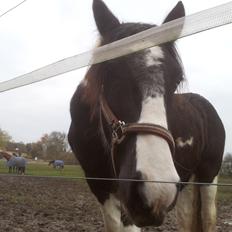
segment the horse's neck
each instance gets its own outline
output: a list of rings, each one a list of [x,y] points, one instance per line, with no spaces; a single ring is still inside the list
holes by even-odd
[[[7,158],[7,161],[10,160],[11,157],[12,156],[7,153],[3,152],[0,153],[6,160]]]

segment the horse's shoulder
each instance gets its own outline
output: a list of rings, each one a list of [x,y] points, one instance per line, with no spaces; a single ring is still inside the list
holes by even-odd
[[[181,121],[183,125],[191,120],[191,118],[195,118],[199,116],[199,109],[198,111],[199,105],[197,104],[201,101],[202,97],[200,95],[191,93],[186,93],[184,94],[175,94],[173,98],[171,110],[172,112],[172,116],[171,120],[174,121]]]
[[[176,96],[174,97],[176,98],[178,103],[180,103],[181,102],[184,107],[189,110],[194,110],[199,116],[199,118],[207,123],[209,123],[209,121],[214,121],[222,125],[222,123],[219,116],[218,115],[217,111],[213,105],[211,104],[209,100],[202,96],[198,94],[194,93],[188,93],[184,94],[179,94]]]
[[[175,137],[179,137],[181,134],[183,138],[184,137],[193,136],[194,140],[199,140],[203,145],[207,142],[213,145],[214,141],[219,139],[223,142],[225,139],[225,132],[224,127],[220,118],[217,113],[216,109],[214,107],[207,99],[202,96],[198,94],[192,93],[186,93],[184,94],[175,94],[173,101],[173,115],[171,119],[171,126]]]
[[[207,127],[208,121],[207,123],[208,112],[204,108],[208,108],[210,103],[203,97],[201,95],[193,93],[186,93],[182,94],[175,94],[173,100],[172,107],[172,111],[170,114],[170,126],[175,138],[181,137],[182,139],[186,140],[192,137],[195,141],[198,137],[203,139],[207,133]]]
[[[173,100],[173,105],[175,109],[183,111],[187,114],[191,113],[192,115],[195,111],[195,114],[198,114],[202,116],[200,117],[206,117],[204,116],[209,115],[209,110],[211,115],[212,113],[216,114],[216,110],[215,109],[212,105],[207,99],[200,95],[195,93],[185,93],[183,94],[175,94]]]
[[[189,93],[175,94],[174,95],[174,99],[173,97],[175,104],[178,103],[178,104],[182,103],[186,104],[195,105],[196,102],[203,102],[207,101],[204,97],[199,94],[190,92]]]

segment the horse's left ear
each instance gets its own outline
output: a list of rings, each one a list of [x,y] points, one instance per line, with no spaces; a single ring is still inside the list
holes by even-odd
[[[98,30],[103,37],[107,32],[108,32],[120,25],[120,23],[119,21],[108,8],[102,0],[93,0],[93,11],[95,20]]]
[[[166,23],[170,21],[174,20],[178,18],[184,17],[185,15],[185,11],[184,6],[182,2],[183,1],[179,1],[177,4],[171,11],[167,16],[163,22],[164,23]]]

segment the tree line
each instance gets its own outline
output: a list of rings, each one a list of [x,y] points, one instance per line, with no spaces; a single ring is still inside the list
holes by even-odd
[[[10,136],[8,132],[5,131],[0,128],[0,149],[13,152],[18,153],[18,155],[23,155],[29,158],[34,159],[37,157],[38,159],[47,160],[61,159],[65,161],[67,162],[65,163],[76,163],[77,161],[70,149],[67,139],[67,135],[63,132],[54,131],[48,134],[44,134],[38,141],[30,143],[17,142],[13,141],[11,136]]]

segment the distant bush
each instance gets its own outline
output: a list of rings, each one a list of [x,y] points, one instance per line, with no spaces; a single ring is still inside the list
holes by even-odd
[[[221,169],[221,173],[224,175],[231,175],[232,177],[232,154],[230,153],[226,153],[225,157],[224,157]]]

